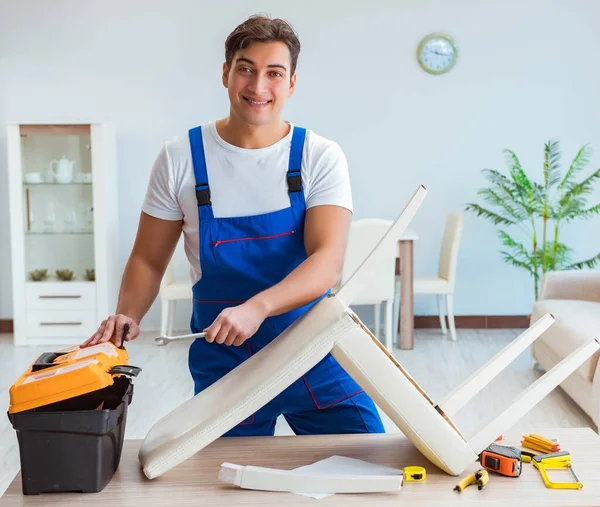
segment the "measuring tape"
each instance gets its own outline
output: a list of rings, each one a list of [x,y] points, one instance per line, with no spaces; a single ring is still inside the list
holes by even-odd
[[[411,482],[423,482],[426,478],[426,472],[425,468],[418,466],[410,466],[404,468],[404,480]]]

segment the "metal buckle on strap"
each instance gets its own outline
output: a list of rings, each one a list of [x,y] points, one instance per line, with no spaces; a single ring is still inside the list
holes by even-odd
[[[293,171],[288,171],[287,176],[287,180],[288,188],[289,192],[297,192],[302,191],[302,183],[301,174],[300,170],[295,170]]]
[[[211,204],[211,196],[210,189],[207,183],[197,184],[195,187],[198,206]]]

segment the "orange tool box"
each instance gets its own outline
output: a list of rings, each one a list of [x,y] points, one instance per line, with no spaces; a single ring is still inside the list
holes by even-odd
[[[102,490],[111,479],[118,467],[122,450],[128,406],[132,401],[133,385],[130,377],[137,376],[141,369],[128,364],[128,352],[110,342],[84,348],[75,346],[52,352],[43,353],[32,363],[10,388],[10,400],[8,416],[17,434],[21,464],[22,488],[24,494],[37,494],[49,492],[96,492]]]
[[[94,346],[82,348],[75,346],[55,352],[44,353],[38,357],[18,379],[10,389],[10,414],[32,409],[89,393],[109,386],[113,384],[115,376],[126,375],[137,375],[141,369],[127,365],[128,355],[126,349],[117,347],[111,342],[106,342]]]

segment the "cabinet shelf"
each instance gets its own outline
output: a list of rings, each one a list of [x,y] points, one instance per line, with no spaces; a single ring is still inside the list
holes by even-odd
[[[69,235],[93,235],[94,232],[89,230],[76,230],[74,231],[26,231],[25,234],[27,236],[48,236]]]
[[[68,183],[46,182],[35,182],[37,183],[23,181],[23,186],[28,187],[33,187],[56,186],[64,187],[75,186],[91,186],[93,182],[72,182]]]

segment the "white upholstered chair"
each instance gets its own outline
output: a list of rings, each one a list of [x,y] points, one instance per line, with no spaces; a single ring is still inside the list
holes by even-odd
[[[456,341],[453,298],[455,288],[456,268],[458,252],[463,226],[463,218],[462,214],[455,212],[449,214],[446,220],[438,264],[438,271],[437,276],[430,276],[414,277],[414,294],[427,294],[436,295],[440,324],[443,334],[447,334],[443,303],[445,298],[448,320],[452,341]],[[394,329],[398,329],[400,284],[400,278],[396,275],[396,282],[394,304]]]
[[[385,339],[383,342],[386,348],[391,350],[393,342],[393,313],[394,291],[395,257],[395,251],[392,247],[389,252],[389,257],[386,262],[379,266],[369,283],[352,305],[374,305],[374,333],[381,342],[380,327],[381,309],[383,306],[385,323],[384,330]],[[346,252],[340,280],[334,289],[342,285],[353,272],[358,268],[389,229],[393,222],[392,220],[370,218],[353,221],[350,227]]]
[[[161,302],[161,335],[171,334],[175,320],[176,306],[177,300],[190,300],[192,297],[192,282],[187,280],[186,281],[176,280],[175,268],[174,263],[173,257],[166,269],[160,286],[159,295]]]

